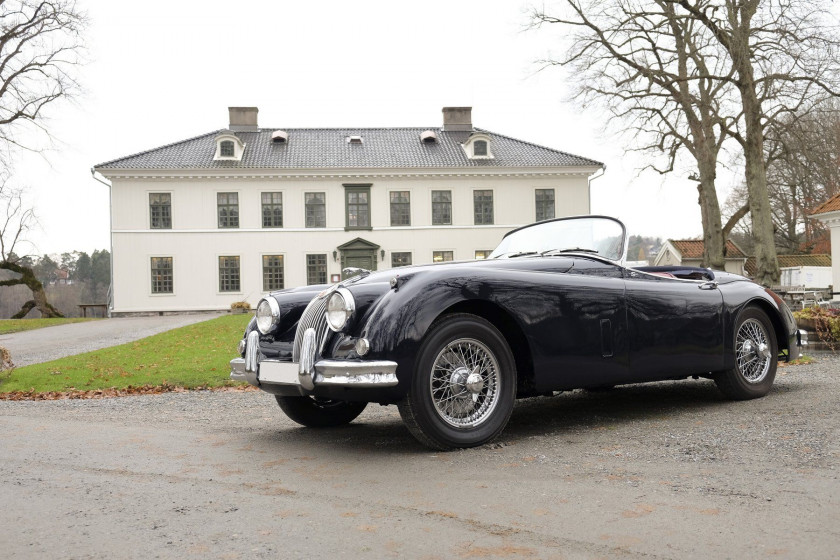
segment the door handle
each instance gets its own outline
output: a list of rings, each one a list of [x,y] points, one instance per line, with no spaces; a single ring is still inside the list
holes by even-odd
[[[607,358],[612,357],[614,353],[613,350],[613,339],[611,325],[611,321],[608,319],[600,319],[601,333],[602,357]]]
[[[704,290],[712,290],[717,289],[718,285],[718,283],[713,281],[708,281],[710,282],[705,282],[699,285],[699,289]]]

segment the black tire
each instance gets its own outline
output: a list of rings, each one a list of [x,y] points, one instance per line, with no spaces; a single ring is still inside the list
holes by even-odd
[[[511,351],[504,337],[491,323],[477,316],[465,314],[454,314],[445,317],[431,326],[418,354],[408,395],[398,405],[400,415],[413,436],[425,445],[435,449],[447,449],[473,447],[489,442],[500,434],[510,418],[516,394],[516,365]]]
[[[368,403],[364,402],[352,402],[315,398],[307,396],[298,396],[294,397],[275,395],[277,402],[281,409],[291,420],[306,427],[319,428],[334,427],[348,424],[361,414],[366,407]]]
[[[616,386],[614,385],[605,385],[601,386],[587,387],[584,390],[588,392],[595,393],[604,393],[609,392],[615,390]]]
[[[765,312],[755,307],[747,307],[740,314],[735,324],[733,345],[735,362],[735,367],[730,370],[716,373],[713,378],[718,388],[727,398],[735,400],[745,400],[763,397],[770,391],[775,378],[778,360],[778,349],[776,336],[772,323]],[[764,344],[767,348],[761,348],[759,344]]]

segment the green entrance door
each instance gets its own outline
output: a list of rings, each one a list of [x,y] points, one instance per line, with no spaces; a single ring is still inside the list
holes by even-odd
[[[343,259],[345,265],[341,268],[350,267],[361,268],[369,270],[376,270],[376,265],[375,258],[372,254],[365,256],[349,256]]]
[[[336,248],[341,252],[341,261],[342,271],[346,268],[360,268],[372,271],[377,270],[377,254],[379,246],[369,241],[359,238],[353,240]],[[345,276],[342,272],[342,280]]]

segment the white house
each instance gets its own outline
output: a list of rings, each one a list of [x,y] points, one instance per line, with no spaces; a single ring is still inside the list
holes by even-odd
[[[814,210],[813,215],[809,217],[818,219],[830,227],[830,232],[831,254],[832,260],[832,286],[835,293],[840,292],[839,285],[840,287],[840,192]],[[840,300],[840,294],[833,295],[833,299]]]
[[[114,314],[228,309],[235,300],[255,304],[266,291],[336,281],[346,265],[377,269],[441,261],[484,258],[508,230],[541,219],[590,213],[589,179],[604,166],[599,162],[473,127],[470,108],[443,108],[443,127],[414,128],[302,129],[259,128],[257,108],[231,107],[229,127],[94,166],[95,170],[111,181],[113,280],[111,308]]]
[[[695,239],[687,240],[676,240],[668,239],[662,246],[654,261],[654,266],[663,266],[672,265],[698,267],[703,266],[704,241]],[[727,240],[725,247],[725,258],[724,271],[741,275],[745,275],[745,264],[747,260],[746,254],[731,240]]]

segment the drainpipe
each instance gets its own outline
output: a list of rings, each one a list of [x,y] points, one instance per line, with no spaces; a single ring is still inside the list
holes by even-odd
[[[592,213],[591,208],[591,185],[594,180],[601,178],[605,174],[606,168],[606,164],[602,164],[602,166],[600,169],[600,173],[593,176],[588,177],[588,213],[590,214]]]
[[[113,242],[113,228],[112,223],[113,219],[112,196],[112,185],[111,183],[97,177],[97,172],[93,166],[90,170],[92,178],[97,181],[108,187],[109,199],[109,233],[110,245],[109,249],[110,259],[110,280],[107,294],[108,304],[108,310],[107,314],[110,319],[113,306],[113,293],[114,265]]]

